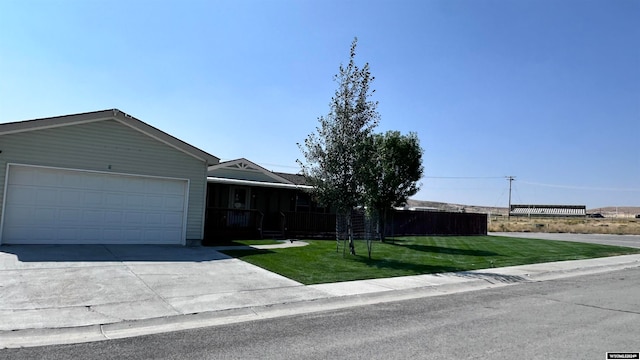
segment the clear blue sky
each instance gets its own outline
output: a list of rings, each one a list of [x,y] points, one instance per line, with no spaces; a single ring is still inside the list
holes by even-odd
[[[414,1],[282,0],[227,1],[161,0],[4,0],[0,2],[0,122],[5,122],[117,108],[225,160],[244,157],[274,171],[298,172],[296,159],[302,157],[296,145],[315,129],[318,117],[327,113],[336,84],[332,81],[340,63],[347,63],[352,38],[359,37],[357,63],[370,62],[381,117],[380,130],[416,131],[424,149],[425,177],[416,199],[475,205],[507,206],[509,182],[503,176],[514,175],[512,203],[577,204],[592,208],[602,206],[640,206],[640,0],[418,0]]]

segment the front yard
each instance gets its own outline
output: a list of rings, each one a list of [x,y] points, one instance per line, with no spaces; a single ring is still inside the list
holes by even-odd
[[[425,236],[388,239],[386,243],[373,243],[372,259],[368,259],[365,241],[356,241],[357,256],[343,255],[342,247],[336,252],[336,242],[325,240],[308,240],[309,245],[302,247],[264,250],[225,250],[224,253],[305,284],[312,284],[446,272],[452,272],[546,262],[583,259],[640,253],[640,249],[581,243],[491,236]]]

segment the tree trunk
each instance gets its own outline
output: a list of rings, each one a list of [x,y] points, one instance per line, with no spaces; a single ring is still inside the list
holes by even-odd
[[[340,216],[337,212],[335,216],[336,217],[335,226],[336,246],[336,252],[339,252],[340,238]]]
[[[347,214],[347,224],[348,232],[349,246],[349,250],[351,255],[356,255],[355,247],[354,245],[352,220],[351,211]]]
[[[378,215],[378,227],[379,237],[381,242],[385,242],[386,222],[386,220],[387,210],[383,208],[379,210]]]

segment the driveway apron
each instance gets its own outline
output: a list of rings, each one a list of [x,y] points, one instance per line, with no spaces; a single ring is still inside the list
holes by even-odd
[[[0,330],[10,330],[34,328],[70,327],[185,314],[221,307],[229,307],[229,301],[260,305],[260,291],[268,289],[297,289],[303,286],[299,283],[205,247],[195,247],[139,245],[15,245],[0,247]]]

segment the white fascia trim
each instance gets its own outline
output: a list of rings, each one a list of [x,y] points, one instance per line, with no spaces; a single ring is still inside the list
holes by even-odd
[[[111,119],[116,120],[116,117],[98,117],[100,118],[82,119],[74,121],[56,123],[52,124],[43,124],[45,125],[38,124],[31,126],[23,126],[17,125],[14,129],[0,132],[0,135],[6,135],[31,131],[49,129],[67,126],[83,124],[102,121]],[[39,121],[40,119],[34,120],[27,120],[24,122],[31,121]],[[20,125],[20,122],[15,123]]]
[[[234,179],[223,178],[215,177],[207,177],[207,183],[216,183],[237,185],[254,186],[262,187],[279,188],[297,189],[306,190],[310,190],[314,187],[307,185],[286,184],[280,183],[272,183],[257,181]]]
[[[208,167],[208,171],[214,171],[220,169],[238,171],[245,172],[249,172],[260,173],[274,180],[283,182],[287,184],[291,184],[295,185],[294,183],[272,172],[257,164],[252,162],[245,158],[240,158],[233,160],[227,161],[214,165]],[[248,169],[247,166],[255,167],[253,169]],[[245,166],[243,167],[238,167],[238,165]]]
[[[164,139],[160,136],[136,126],[130,122],[117,117],[111,118],[112,119],[123,125],[128,127],[145,135],[170,147],[187,155],[192,157],[205,163],[205,167],[209,166],[209,161],[203,157],[195,154],[171,142],[170,140]],[[175,137],[174,139],[187,145],[193,147],[193,146]],[[153,129],[161,133],[164,131],[157,129]],[[165,132],[166,137],[174,137],[166,133]],[[143,124],[153,128],[153,126],[143,123]],[[129,118],[141,122],[141,121],[134,118]]]

